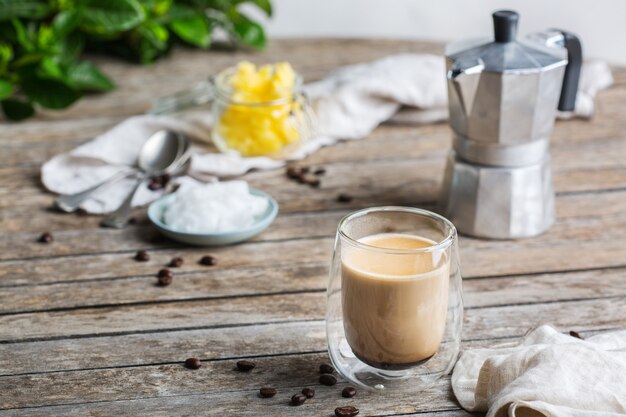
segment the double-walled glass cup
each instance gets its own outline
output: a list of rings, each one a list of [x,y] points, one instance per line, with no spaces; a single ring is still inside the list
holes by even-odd
[[[430,211],[406,207],[379,207],[358,211],[348,215],[340,221],[337,232],[327,294],[326,328],[330,359],[337,370],[344,378],[362,387],[383,390],[401,389],[419,391],[435,383],[437,379],[450,372],[458,357],[463,317],[462,286],[457,250],[457,231],[450,221]]]

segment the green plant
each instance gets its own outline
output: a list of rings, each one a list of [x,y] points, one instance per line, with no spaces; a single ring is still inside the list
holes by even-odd
[[[52,109],[60,109],[70,106],[86,92],[104,92],[114,88],[114,83],[89,61],[80,59],[83,51],[87,50],[120,54],[143,63],[150,63],[168,51],[174,42],[181,42],[199,48],[209,48],[213,29],[222,28],[236,44],[259,49],[265,47],[266,39],[262,26],[244,14],[239,6],[244,3],[253,4],[270,17],[272,12],[270,0],[0,0],[0,107],[8,119],[21,120],[34,115],[35,105]]]

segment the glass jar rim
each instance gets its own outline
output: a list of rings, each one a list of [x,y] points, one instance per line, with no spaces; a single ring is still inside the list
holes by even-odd
[[[304,94],[302,90],[303,81],[302,76],[297,72],[294,85],[290,91],[286,91],[285,95],[275,99],[267,101],[249,101],[233,100],[232,97],[233,90],[228,81],[229,77],[231,77],[236,70],[236,67],[229,67],[219,73],[215,76],[210,77],[208,81],[212,84],[215,94],[215,98],[226,103],[237,105],[259,107],[280,105],[284,104],[288,104]]]
[[[456,240],[457,234],[456,228],[452,222],[446,218],[436,213],[426,210],[412,207],[400,206],[379,206],[358,210],[344,216],[340,221],[337,229],[340,236],[345,239],[351,244],[365,250],[393,254],[411,254],[428,253],[445,250]],[[383,248],[365,243],[359,241],[347,235],[343,229],[345,224],[353,219],[377,212],[398,212],[412,214],[421,217],[430,219],[444,224],[447,230],[445,237],[432,245],[423,248],[407,249],[401,249]]]

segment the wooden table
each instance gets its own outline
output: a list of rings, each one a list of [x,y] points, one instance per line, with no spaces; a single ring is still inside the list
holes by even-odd
[[[0,125],[0,409],[0,415],[31,416],[90,415],[219,416],[330,416],[337,405],[355,404],[364,416],[408,415],[445,416],[465,415],[454,399],[447,379],[417,397],[398,394],[385,397],[361,392],[352,401],[340,397],[343,381],[333,388],[318,385],[318,364],[328,362],[323,321],[327,272],[336,224],[345,213],[358,208],[390,204],[434,208],[451,135],[446,124],[423,126],[388,125],[378,128],[369,138],[322,149],[304,163],[327,168],[319,190],[288,181],[282,170],[251,173],[245,177],[251,184],[276,196],[282,211],[272,227],[251,242],[212,250],[184,247],[160,237],[138,209],[139,223],[121,231],[98,228],[99,217],[61,214],[50,209],[54,196],[45,192],[39,181],[39,165],[51,156],[67,151],[133,114],[144,112],[152,98],[186,88],[216,71],[245,58],[257,62],[290,61],[309,81],[340,65],[365,61],[400,52],[441,52],[441,45],[391,41],[302,40],[274,42],[265,53],[253,54],[180,50],[153,66],[143,67],[109,61],[103,67],[120,85],[114,93],[86,98],[67,112],[43,114],[25,123]],[[460,242],[466,306],[463,345],[468,348],[516,340],[531,327],[544,323],[587,334],[626,326],[626,70],[615,69],[616,85],[599,96],[597,114],[593,120],[558,122],[552,139],[558,220],[549,232],[537,238],[517,241],[490,241],[462,238]],[[177,255],[186,260],[169,287],[155,287],[155,273]],[[317,396],[298,409],[288,405],[288,399],[306,385],[317,389]],[[233,371],[236,360],[253,358],[258,367],[248,374]],[[181,362],[192,355],[203,359],[204,366],[195,372],[184,368]],[[258,388],[268,385],[278,388],[278,395],[271,399],[259,399]],[[219,260],[215,267],[200,266],[197,259],[210,252]],[[35,242],[43,231],[52,231],[56,240],[50,245]],[[132,258],[138,249],[149,250],[150,262],[137,262]],[[356,197],[349,203],[338,203],[336,196],[344,191]]]

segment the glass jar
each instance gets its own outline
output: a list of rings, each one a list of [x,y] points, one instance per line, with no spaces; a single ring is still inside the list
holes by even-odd
[[[456,361],[460,345],[463,315],[462,286],[457,251],[457,232],[450,221],[429,211],[405,207],[380,207],[362,210],[348,215],[340,221],[337,231],[327,293],[326,325],[329,354],[333,365],[344,378],[361,387],[382,390],[402,389],[406,392],[417,392],[434,384],[436,380],[450,372]]]
[[[212,124],[211,137],[213,143],[221,152],[236,153],[244,157],[267,156],[278,159],[285,159],[301,147],[303,143],[313,135],[316,124],[315,116],[310,104],[302,89],[302,77],[296,73],[293,86],[288,89],[274,91],[271,99],[261,98],[251,92],[234,88],[231,80],[238,68],[232,66],[192,89],[157,99],[153,105],[152,114],[167,114],[211,103]]]
[[[214,95],[213,112],[214,126],[212,132],[213,143],[223,152],[234,151],[244,156],[270,156],[278,158],[286,158],[302,145],[304,140],[311,136],[314,125],[312,110],[305,96],[301,91],[302,79],[298,74],[292,89],[276,92],[277,97],[266,101],[259,101],[256,96],[246,91],[234,90],[229,80],[235,69],[231,68],[217,75],[213,80]]]

